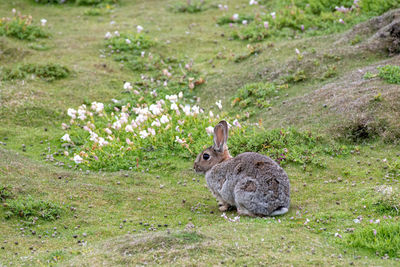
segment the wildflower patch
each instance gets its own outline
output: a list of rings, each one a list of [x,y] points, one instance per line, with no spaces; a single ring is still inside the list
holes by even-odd
[[[16,38],[22,40],[26,40],[31,41],[35,40],[39,38],[45,38],[49,37],[49,33],[48,33],[43,29],[44,25],[40,26],[33,24],[33,20],[32,16],[28,15],[23,15],[19,12],[13,9],[13,17],[10,18],[6,17],[0,19],[0,36],[6,36]]]
[[[205,129],[217,121],[213,114],[206,114],[199,106],[187,104],[183,97],[183,92],[176,95],[166,95],[164,99],[155,100],[151,103],[136,101],[127,101],[125,105],[119,106],[119,101],[114,100],[114,104],[110,104],[106,106],[102,103],[94,102],[89,106],[83,105],[76,109],[68,108],[68,114],[72,120],[62,125],[66,132],[60,139],[64,148],[64,156],[76,164],[80,164],[92,169],[117,170],[141,166],[143,161],[152,153],[158,154],[169,151],[180,157],[193,157],[197,151],[201,149],[202,144],[206,143],[210,138]]]
[[[268,10],[278,10],[270,12],[260,12],[258,7],[255,7],[255,15],[249,14],[242,14],[224,15],[217,19],[217,23],[220,25],[228,24],[232,30],[230,35],[235,39],[253,41],[260,41],[270,37],[292,37],[301,34],[316,35],[326,33],[331,33],[341,31],[373,16],[379,15],[392,8],[400,6],[400,3],[396,0],[387,1],[383,0],[376,1],[372,0],[348,0],[324,1],[316,0],[308,1],[302,0],[288,1],[280,1],[268,2],[269,6]],[[250,1],[249,4],[254,6],[266,4],[266,1]]]

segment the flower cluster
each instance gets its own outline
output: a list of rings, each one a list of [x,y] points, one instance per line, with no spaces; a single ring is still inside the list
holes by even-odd
[[[65,148],[64,155],[77,164],[84,164],[89,167],[98,166],[107,167],[111,163],[107,161],[110,154],[121,156],[126,155],[139,159],[144,148],[158,149],[191,154],[200,150],[203,145],[209,143],[209,137],[213,132],[213,128],[220,116],[215,116],[212,112],[206,113],[197,105],[186,104],[182,91],[178,94],[166,95],[163,99],[159,99],[152,103],[138,103],[133,100],[121,105],[119,100],[113,100],[113,104],[106,105],[98,102],[92,102],[90,106],[82,105],[75,109],[69,108],[67,113],[70,118],[69,123],[63,123],[62,127],[66,132],[60,139]],[[236,119],[233,123],[234,128],[242,127]]]

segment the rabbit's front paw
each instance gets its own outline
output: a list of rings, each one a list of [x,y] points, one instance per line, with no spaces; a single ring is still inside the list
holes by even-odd
[[[224,205],[220,205],[219,210],[222,212],[227,211],[229,209],[229,205],[227,204],[222,204]]]

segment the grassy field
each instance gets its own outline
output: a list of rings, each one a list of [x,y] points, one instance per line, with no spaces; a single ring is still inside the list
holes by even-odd
[[[309,7],[302,1],[259,1],[258,5],[250,5],[248,0],[216,1],[167,1],[157,0],[137,1],[121,0],[118,4],[80,5],[76,3],[42,4],[27,0],[0,1],[0,17],[9,17],[0,22],[0,266],[51,265],[95,266],[138,265],[243,265],[293,266],[316,265],[396,266],[400,264],[400,185],[400,86],[399,51],[376,41],[377,32],[389,25],[387,16],[377,22],[370,19],[400,6],[399,1],[384,1],[375,5],[369,0],[361,0],[360,7],[351,1],[312,1]],[[281,162],[291,181],[291,207],[288,213],[279,217],[235,219],[236,211],[221,213],[202,176],[193,172],[193,162],[197,153],[212,141],[205,128],[214,124],[220,118],[239,122],[243,127],[232,127],[232,136],[228,143],[233,155],[250,150],[268,155]],[[161,99],[167,102],[163,107],[170,122],[152,137],[149,128],[158,128],[148,123],[149,137],[139,138],[139,131],[114,127],[126,107],[144,108]],[[205,113],[178,116],[165,96],[184,92],[178,103],[200,106]],[[104,103],[104,110],[93,112],[84,123],[77,119],[72,122],[68,110],[85,104],[90,111],[92,102]],[[112,129],[108,145],[103,146],[83,126],[104,134],[103,128]],[[67,132],[73,141],[60,141]],[[343,5],[349,9],[343,12],[334,9]],[[81,162],[72,159],[78,155],[83,158]],[[19,17],[18,12],[33,17]],[[308,9],[320,6],[318,12]],[[231,18],[240,13],[238,21]],[[220,99],[222,108],[215,104]]]

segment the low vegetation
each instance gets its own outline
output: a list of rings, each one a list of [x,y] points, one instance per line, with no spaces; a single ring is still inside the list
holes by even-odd
[[[389,83],[396,84],[400,84],[400,66],[386,65],[387,66],[379,67],[378,70],[379,72],[378,76]]]
[[[57,205],[52,202],[43,200],[39,200],[31,196],[25,197],[20,197],[6,201],[4,205],[5,213],[6,218],[10,218],[17,217],[27,221],[34,222],[40,219],[48,221],[54,220],[60,217],[65,211],[65,209]]]
[[[35,76],[48,82],[68,77],[71,72],[67,67],[57,64],[53,64],[45,64],[41,65],[37,64],[29,64],[19,65],[15,67],[11,68],[4,68],[0,71],[1,79],[6,81],[7,80],[20,80],[26,78],[29,74]]]
[[[349,245],[353,247],[367,249],[378,256],[385,257],[400,257],[400,225],[396,222],[391,222],[389,223],[382,223],[377,225],[375,224],[365,226],[352,234],[348,236],[347,240],[346,240]]]
[[[169,10],[176,13],[196,13],[204,11],[209,8],[205,0],[186,0],[182,2],[176,2],[172,4],[169,6]]]
[[[39,38],[48,38],[49,34],[40,26],[33,24],[33,20],[32,16],[28,15],[23,15],[14,9],[12,18],[5,17],[0,19],[0,36],[7,36],[23,40],[33,41]]]
[[[32,16],[22,16],[15,11],[12,19],[2,19],[0,26],[0,255],[0,265],[161,265],[245,265],[249,266],[298,265],[334,265],[396,266],[399,256],[399,181],[400,175],[398,69],[396,58],[385,49],[372,49],[370,44],[400,11],[396,11],[345,31],[360,22],[398,6],[400,1],[306,0],[212,1],[102,1],[98,0],[42,1],[0,1],[0,16],[8,16],[13,9],[29,10]],[[291,180],[291,206],[288,213],[280,217],[252,218],[238,215],[235,209],[220,213],[217,202],[205,185],[204,176],[193,173],[193,162],[199,152],[212,144],[213,126],[222,119],[230,123],[228,146],[232,157],[248,150],[264,154],[281,164]],[[388,41],[390,46],[398,43],[394,37]]]

